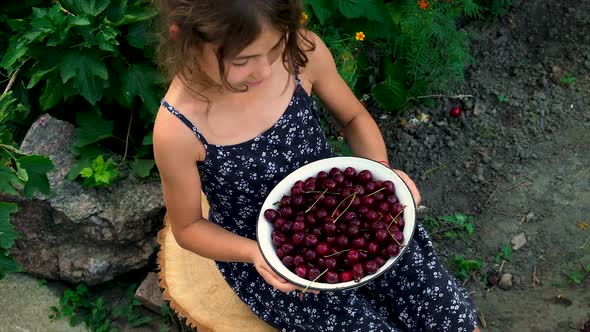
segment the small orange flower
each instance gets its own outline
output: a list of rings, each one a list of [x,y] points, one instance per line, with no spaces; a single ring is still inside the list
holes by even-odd
[[[420,0],[417,2],[420,8],[420,9],[425,10],[427,10],[429,7],[429,3],[427,1],[423,0]]]
[[[302,11],[300,17],[300,24],[302,24],[306,23],[309,19],[309,18],[306,12],[304,11]]]
[[[365,37],[366,37],[364,33],[365,32],[357,32],[356,35],[356,40],[360,41],[364,41]]]

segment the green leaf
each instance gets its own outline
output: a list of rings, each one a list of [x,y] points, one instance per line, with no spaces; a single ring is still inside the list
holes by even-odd
[[[23,58],[23,56],[28,52],[28,47],[26,44],[15,38],[12,38],[9,44],[8,48],[6,52],[3,56],[0,66],[10,72],[14,69],[13,66],[16,62]]]
[[[307,2],[311,7],[316,16],[322,25],[325,24],[326,20],[332,15],[333,11],[330,7],[329,0],[308,0]]]
[[[154,160],[142,159],[135,159],[134,163],[133,164],[133,172],[139,177],[143,178],[149,176],[151,170],[154,166],[155,165],[155,161]]]
[[[50,192],[50,185],[46,174],[55,168],[51,160],[47,157],[39,155],[27,155],[19,158],[18,161],[27,171],[29,175],[29,179],[26,183],[23,191],[26,197],[32,198],[35,192],[40,192],[48,196]]]
[[[104,159],[102,155],[100,155],[93,161],[92,168],[95,170],[100,171],[104,168],[105,164]]]
[[[123,73],[122,78],[121,77],[124,99],[130,104],[135,96],[139,96],[143,103],[153,104],[154,105],[158,103],[158,98],[150,94],[150,91],[154,91],[154,89],[162,83],[162,78],[158,71],[152,66],[145,64],[133,64],[127,68],[127,71]]]
[[[390,111],[398,109],[402,107],[406,103],[407,99],[407,90],[405,87],[404,83],[397,80],[388,79],[383,82],[376,85],[372,92],[373,95],[376,100],[386,111]]]
[[[15,272],[21,272],[22,268],[11,258],[4,253],[0,253],[0,279],[3,279],[7,274]]]
[[[114,23],[114,26],[117,27],[122,25],[126,25],[138,22],[147,20],[155,17],[159,13],[154,8],[146,7],[140,8],[135,8],[126,12],[122,19]]]
[[[45,111],[55,106],[64,99],[64,86],[61,81],[57,77],[57,75],[53,75],[56,77],[47,79],[45,86],[41,95],[39,99],[41,110]]]
[[[108,78],[108,72],[106,66],[98,57],[97,52],[83,51],[71,51],[66,53],[62,61],[61,68],[61,76],[64,83],[73,78],[73,84],[74,88],[79,89],[81,95],[85,98],[92,104],[94,104],[101,99],[103,90],[106,85],[106,81]]]
[[[96,184],[101,185],[109,185],[111,181],[110,182],[111,178],[108,173],[96,173],[95,176],[95,180]]]
[[[81,147],[113,136],[114,121],[104,120],[99,113],[92,111],[90,112],[76,113],[76,121],[79,126],[80,127],[75,129],[75,140],[73,144],[76,147]]]
[[[16,239],[20,238],[20,234],[16,230],[10,222],[10,214],[17,212],[18,210],[17,204],[13,203],[0,202],[0,247],[4,249],[10,249],[13,245]]]
[[[5,21],[13,31],[18,33],[21,34],[25,32],[27,28],[28,24],[28,20],[22,19],[9,19]]]
[[[38,70],[32,75],[30,80],[27,86],[27,90],[32,88],[44,77],[48,74],[56,70],[59,66],[60,65],[56,65],[48,69],[42,70]]]
[[[109,0],[62,0],[64,7],[75,14],[87,14],[92,17],[96,17],[101,13],[107,8],[109,4]]]
[[[91,24],[91,22],[86,17],[72,16],[67,16],[67,17],[64,23],[66,27],[66,31],[73,27],[87,26]]]
[[[15,173],[12,169],[5,165],[0,165],[0,193],[5,193],[13,195],[18,195],[18,193],[15,189],[14,186],[22,183]]]
[[[91,167],[84,167],[79,173],[82,177],[87,178],[91,177],[93,173],[93,171]]]
[[[390,16],[393,22],[397,25],[399,25],[402,17],[402,6],[401,1],[394,1],[390,2],[385,5]]]
[[[388,18],[386,9],[382,1],[372,0],[363,0],[364,10],[364,15],[370,20],[379,22],[384,23]]]
[[[153,317],[149,316],[142,316],[142,317],[135,319],[129,322],[131,327],[136,327],[147,324],[153,320]]]
[[[149,21],[142,21],[129,25],[127,33],[125,37],[129,44],[134,47],[140,49],[144,49],[147,45],[152,43],[155,38],[151,31],[152,26]]]
[[[150,133],[144,136],[142,143],[142,145],[153,145],[153,131],[150,132]]]
[[[358,0],[336,0],[337,6],[340,11],[345,17],[350,19],[353,18],[358,18],[362,16],[364,12],[363,4],[365,0],[360,1]]]
[[[107,51],[110,51],[114,52],[119,44],[116,38],[119,33],[118,30],[107,25],[101,24],[99,27],[99,32],[96,36],[96,41],[100,49]]]

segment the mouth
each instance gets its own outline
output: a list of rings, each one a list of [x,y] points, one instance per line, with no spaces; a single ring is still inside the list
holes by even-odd
[[[250,82],[246,82],[245,84],[250,87],[252,87],[260,85],[264,80],[258,80],[260,81]]]

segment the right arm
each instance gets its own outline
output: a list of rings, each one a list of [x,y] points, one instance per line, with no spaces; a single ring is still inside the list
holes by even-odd
[[[263,278],[272,286],[282,291],[288,292],[299,288],[287,282],[271,269],[263,258],[255,241],[235,234],[209,221],[202,216],[201,201],[201,184],[196,162],[200,159],[198,141],[193,135],[180,134],[177,128],[160,124],[156,121],[154,129],[153,143],[155,160],[161,178],[163,194],[172,233],[179,246],[185,249],[207,258],[218,261],[252,263]]]
[[[258,249],[255,241],[236,235],[209,221],[202,216],[201,203],[201,183],[196,163],[198,156],[196,143],[187,139],[187,135],[172,134],[172,128],[154,128],[154,156],[161,179],[163,195],[172,232],[179,246],[200,255],[217,261],[253,263],[254,252]],[[188,137],[195,140],[197,137]]]

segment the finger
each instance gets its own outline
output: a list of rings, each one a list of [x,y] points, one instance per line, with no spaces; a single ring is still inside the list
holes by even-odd
[[[276,273],[273,269],[268,266],[264,265],[266,266],[262,266],[262,268],[270,274],[275,279],[282,283],[286,283],[287,281]]]

